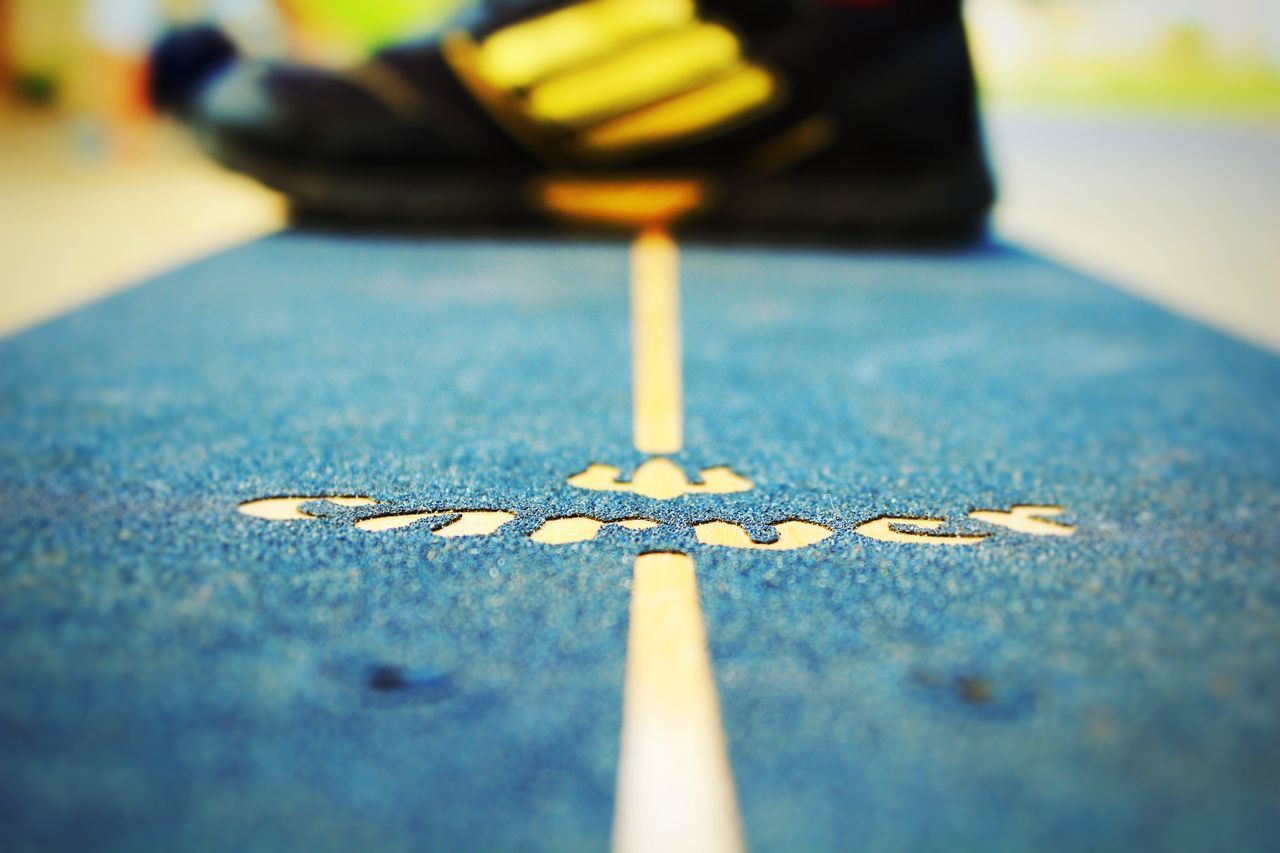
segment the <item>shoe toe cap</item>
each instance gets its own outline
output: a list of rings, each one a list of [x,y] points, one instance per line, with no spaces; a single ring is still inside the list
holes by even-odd
[[[190,110],[192,103],[210,78],[235,61],[237,54],[236,46],[225,33],[213,26],[199,26],[174,30],[164,35],[153,47],[148,60],[147,91],[150,101],[158,110],[183,115]]]

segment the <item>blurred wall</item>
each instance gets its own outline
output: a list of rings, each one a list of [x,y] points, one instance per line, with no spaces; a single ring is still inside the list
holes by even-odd
[[[1280,111],[1280,1],[1265,0],[967,0],[966,9],[980,72],[988,96],[1003,100],[1170,109]],[[288,54],[319,63],[348,61],[383,44],[437,27],[464,0],[0,0],[0,68],[6,90],[20,99],[83,108],[97,102],[118,100],[129,76],[119,67],[103,74],[104,55],[125,68],[139,61],[146,47],[167,22],[213,18],[226,25],[250,52]]]
[[[1280,112],[1280,3],[1272,0],[1002,0],[969,0],[965,7],[980,74],[988,97],[1009,101],[1154,108],[1168,110]]]

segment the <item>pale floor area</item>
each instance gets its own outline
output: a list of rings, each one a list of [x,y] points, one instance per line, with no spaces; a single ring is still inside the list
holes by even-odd
[[[1184,120],[992,110],[988,122],[989,141],[1001,176],[1002,200],[995,220],[1002,236],[1105,279],[1174,310],[1275,349],[1280,349],[1280,190],[1280,123],[1209,123]],[[26,115],[0,114],[0,335],[9,334],[130,285],[157,272],[279,228],[285,219],[280,199],[247,180],[224,173],[203,159],[176,129],[163,127],[137,141],[132,156],[87,156],[94,148],[72,124]]]
[[[995,222],[1001,236],[1097,276],[1180,313],[1271,348],[1280,350],[1280,120],[1207,121],[1172,117],[1070,114],[1005,109],[988,111],[988,140],[1000,175],[1001,199]]]
[[[227,174],[199,155],[190,141],[170,127],[158,127],[125,139],[130,151],[108,155],[100,138],[89,127],[41,116],[0,112],[0,335],[8,334],[129,286],[157,272],[280,228],[285,210],[278,197],[249,181]]]

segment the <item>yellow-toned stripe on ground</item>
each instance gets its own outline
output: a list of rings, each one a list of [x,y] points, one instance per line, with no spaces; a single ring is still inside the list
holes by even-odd
[[[683,442],[681,329],[680,324],[678,250],[672,238],[663,230],[649,228],[636,239],[631,252],[631,290],[633,383],[633,438],[636,449],[647,454],[670,454],[680,451]]]
[[[649,553],[636,558],[631,601],[621,754],[618,773],[613,846],[618,853],[742,851],[743,837],[699,603],[693,559],[681,553]]]

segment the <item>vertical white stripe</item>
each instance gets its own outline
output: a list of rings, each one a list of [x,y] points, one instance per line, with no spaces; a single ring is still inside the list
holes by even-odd
[[[622,735],[613,841],[616,853],[708,853],[741,851],[744,845],[698,595],[693,559],[680,553],[650,553],[636,558],[633,575]]]
[[[640,233],[633,246],[631,256],[631,288],[633,383],[633,439],[637,450],[647,454],[668,454],[678,452],[683,444],[682,393],[682,369],[678,248],[664,229],[652,228]]]

